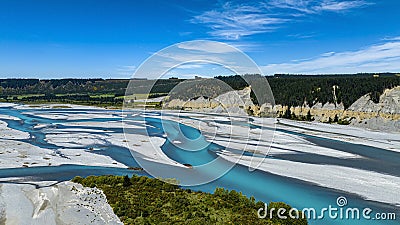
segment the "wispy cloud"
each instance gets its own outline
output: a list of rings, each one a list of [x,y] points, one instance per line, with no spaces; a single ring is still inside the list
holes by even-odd
[[[400,41],[400,37],[387,37],[382,40],[386,41]]]
[[[195,16],[191,21],[192,23],[203,24],[210,28],[209,34],[215,37],[230,40],[237,40],[242,37],[261,33],[272,32],[279,28],[285,23],[298,20],[305,16],[313,14],[317,14],[325,12],[336,12],[334,13],[345,12],[354,9],[367,6],[372,4],[363,0],[277,0],[272,0],[264,2],[260,2],[246,5],[242,4],[236,4],[229,2],[223,4],[212,10],[207,11]]]
[[[188,50],[192,50],[205,52],[210,53],[228,53],[233,52],[236,50],[231,47],[230,46],[215,42],[204,42],[200,41],[198,42],[184,42],[177,45],[178,48]]]
[[[327,1],[323,1],[322,4],[315,6],[314,9],[316,12],[325,11],[329,11],[340,12],[348,10],[362,7],[367,6],[373,4],[368,2],[360,0],[354,1],[341,1],[325,0]]]
[[[290,73],[317,74],[342,73],[375,72],[396,72],[400,71],[400,37],[398,38],[392,38],[392,39],[379,44],[373,45],[360,50],[335,53],[336,52],[330,52],[322,54],[316,58],[294,63],[271,64],[262,67],[263,74]]]
[[[126,77],[131,77],[134,73],[137,67],[132,65],[128,65],[126,66],[120,66],[116,69],[117,73],[117,75],[123,76]]]
[[[225,3],[220,8],[205,12],[200,15],[195,16],[192,21],[194,23],[198,23],[205,24],[211,28],[210,35],[230,40],[236,40],[242,37],[259,33],[270,32],[277,28],[277,25],[281,24],[287,21],[287,19],[270,16],[264,12],[259,8],[255,6],[243,5],[237,5],[230,3]]]
[[[273,9],[275,8],[288,9],[300,12],[300,15],[320,13],[325,11],[338,12],[342,12],[357,8],[363,7],[373,4],[363,0],[307,0],[272,0],[265,4],[268,8]]]
[[[299,39],[304,39],[311,38],[316,36],[316,33],[294,33],[296,34],[291,34],[287,36],[289,37]]]
[[[281,9],[286,9],[301,12],[301,14],[296,14],[299,15],[303,15],[303,13],[308,13],[306,14],[313,13],[313,10],[311,6],[310,8],[311,2],[312,1],[304,0],[272,0],[263,4],[268,9],[272,10]]]

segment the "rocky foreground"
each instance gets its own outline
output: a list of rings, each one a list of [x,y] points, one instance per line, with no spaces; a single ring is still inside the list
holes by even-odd
[[[63,182],[54,185],[38,188],[34,185],[30,184],[14,184],[8,183],[0,184],[0,224],[28,224],[32,225],[37,224],[123,224],[113,212],[112,208],[108,205],[107,200],[103,192],[96,188],[83,187],[82,185],[70,182]],[[43,183],[38,185],[47,185]]]

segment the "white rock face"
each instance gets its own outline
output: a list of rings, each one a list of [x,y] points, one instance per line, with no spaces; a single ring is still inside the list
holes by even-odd
[[[343,103],[328,103],[324,104],[317,102],[311,108],[305,103],[301,106],[291,107],[290,111],[296,115],[305,117],[310,112],[312,116],[316,121],[323,122],[327,122],[332,121],[337,118],[343,121],[350,121],[351,125],[363,127],[376,130],[395,131],[400,131],[400,86],[395,88],[386,90],[380,98],[379,103],[374,103],[368,94],[363,96],[355,102],[346,110]],[[202,112],[233,114],[247,115],[247,110],[251,110],[254,116],[269,116],[282,115],[289,109],[287,106],[277,105],[271,106],[263,105],[259,107],[253,104],[250,97],[251,86],[239,91],[231,91],[223,94],[213,99],[206,99],[201,97],[194,100],[184,101],[177,99],[173,99],[167,104],[167,108],[172,108],[187,109]]]
[[[360,98],[349,107],[349,110],[361,112],[379,112],[381,108],[379,105],[374,103],[371,99],[368,93],[367,95],[365,95]]]
[[[329,110],[344,110],[344,106],[343,103],[337,104],[330,103],[326,103],[326,104],[322,106],[322,109]]]
[[[4,184],[0,185],[0,223],[4,224],[18,224],[25,225],[45,224],[49,225],[56,224],[122,224],[118,217],[113,213],[112,209],[108,203],[103,192],[96,188],[88,188],[72,182],[62,182],[53,186],[36,189],[33,185],[25,184]]]
[[[389,89],[385,90],[385,91],[380,97],[380,99],[378,103],[373,102],[368,94],[363,96],[355,102],[349,107],[349,110],[357,111],[362,112],[373,112],[389,114],[400,114],[400,87],[395,87],[397,88]]]
[[[213,99],[207,99],[201,96],[199,98],[187,101],[185,101],[178,99],[173,99],[165,104],[165,108],[181,108],[203,112],[223,113],[234,114],[247,115],[245,110],[249,107],[255,107],[250,97],[251,89],[250,87],[247,87],[242,90],[236,91],[230,91],[226,93],[222,94],[218,96]]]
[[[385,113],[394,114],[399,114],[400,112],[400,87],[396,87],[396,88],[389,90],[385,91],[383,95],[381,96],[380,101],[383,105],[381,112]]]
[[[319,102],[315,103],[311,108],[307,105],[291,107],[289,111],[297,116],[307,116],[309,111],[315,121],[324,122],[333,121],[335,117],[343,121],[349,121],[351,125],[375,130],[400,132],[400,86],[392,89],[388,89],[381,95],[378,103],[374,103],[371,99],[369,94],[364,95],[352,104],[346,111],[343,103],[338,104],[330,103],[323,104]],[[288,106],[276,105],[274,108],[277,113],[283,115],[288,110]]]
[[[252,106],[254,105],[250,97],[251,89],[250,87],[247,87],[242,90],[236,91],[231,91],[218,96],[213,100],[217,101],[223,105],[226,106]]]
[[[363,96],[355,102],[349,107],[349,111],[364,113],[370,114],[371,116],[362,115],[362,117],[352,121],[352,125],[377,130],[393,131],[398,132],[400,131],[400,86],[392,89],[388,89],[381,95],[378,103],[374,103],[371,99],[369,95]]]

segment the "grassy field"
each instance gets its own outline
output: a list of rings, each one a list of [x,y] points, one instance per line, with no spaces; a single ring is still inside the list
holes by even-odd
[[[117,96],[111,93],[106,94],[58,94],[54,95],[55,99],[49,97],[44,94],[35,94],[13,95],[9,96],[5,99],[1,99],[0,101],[4,102],[8,102],[21,103],[32,105],[45,104],[73,104],[91,106],[95,106],[111,108],[122,108],[124,104],[124,101],[130,103],[125,104],[126,107],[139,108],[161,108],[161,104],[158,102],[135,102],[134,100],[142,100],[166,95],[166,93],[137,94],[128,96]],[[76,100],[80,98],[80,97],[89,98],[84,100]],[[131,103],[129,100],[133,100]]]

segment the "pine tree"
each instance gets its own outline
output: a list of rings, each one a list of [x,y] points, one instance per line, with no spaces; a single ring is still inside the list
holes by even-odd
[[[306,119],[308,121],[312,121],[313,120],[312,116],[310,112],[310,109],[307,114]]]
[[[336,123],[339,121],[338,115],[336,114],[334,118],[333,122]]]
[[[128,175],[125,175],[123,179],[123,185],[124,187],[128,187],[132,184],[130,178],[129,179]]]

